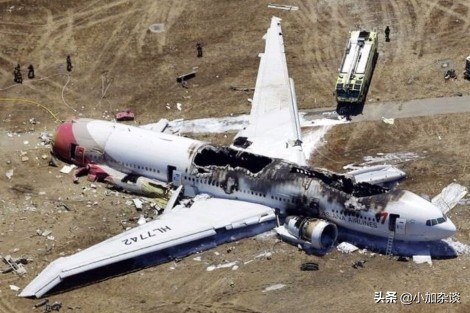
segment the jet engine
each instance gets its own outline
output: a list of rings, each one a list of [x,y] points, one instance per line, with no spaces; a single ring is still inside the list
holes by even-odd
[[[298,239],[304,240],[310,243],[315,249],[329,249],[335,242],[338,235],[338,231],[336,225],[325,220],[314,218],[306,218],[298,216],[288,216],[285,221],[285,227],[290,234]]]

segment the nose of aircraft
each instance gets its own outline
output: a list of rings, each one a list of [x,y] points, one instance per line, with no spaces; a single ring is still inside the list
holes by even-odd
[[[61,124],[57,127],[53,145],[52,149],[54,154],[59,157],[65,160],[69,160],[71,157],[70,153],[71,144],[76,144],[76,141],[73,132],[72,128],[73,124],[72,120],[68,120]]]
[[[440,238],[438,239],[443,239],[448,238],[452,236],[456,233],[456,227],[450,219],[448,218],[445,222],[437,225],[431,226],[435,229],[432,230],[436,232],[436,236]]]

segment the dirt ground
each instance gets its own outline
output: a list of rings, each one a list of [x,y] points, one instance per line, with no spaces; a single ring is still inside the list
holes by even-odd
[[[164,117],[169,119],[222,116],[249,112],[252,93],[231,91],[230,86],[254,87],[259,63],[258,53],[264,49],[262,38],[273,14],[282,18],[289,72],[295,81],[300,109],[334,106],[333,88],[349,30],[359,27],[378,30],[380,34],[379,55],[367,103],[470,94],[470,82],[462,80],[463,61],[470,52],[470,4],[465,0],[380,0],[290,1],[300,9],[292,12],[267,8],[268,1],[100,0],[22,1],[0,1],[0,148],[0,254],[33,258],[24,277],[9,273],[0,275],[0,312],[42,312],[32,307],[38,300],[18,298],[8,285],[23,287],[52,260],[108,238],[135,224],[127,221],[140,215],[126,203],[130,196],[111,192],[102,185],[92,186],[88,181],[73,185],[69,176],[48,165],[48,146],[42,146],[38,137],[43,130],[52,133],[59,120],[74,116],[110,119],[118,109],[130,108],[137,113],[137,123],[147,123]],[[273,234],[244,240],[201,253],[199,262],[190,256],[177,263],[164,264],[50,297],[50,301],[62,301],[62,312],[283,312],[287,310],[302,312],[470,312],[470,255],[448,260],[434,260],[432,267],[369,254],[344,255],[335,250],[323,257],[309,256],[293,247],[277,241]],[[327,135],[326,142],[313,156],[313,164],[338,171],[346,164],[362,162],[363,157],[379,153],[414,152],[422,158],[400,164],[409,177],[401,186],[422,195],[433,196],[453,180],[470,188],[469,114],[448,115],[397,120],[393,126],[378,122],[364,122],[335,126]],[[402,293],[459,292],[460,304],[375,304],[374,292]],[[458,228],[457,240],[470,245],[470,205],[459,205],[449,215]],[[176,77],[194,69],[198,72],[185,89],[176,82]],[[303,273],[298,267],[305,261],[319,262],[320,271]],[[239,269],[222,268],[207,272],[207,266],[238,260]],[[17,63],[21,64],[24,81],[22,85],[13,83],[13,70]],[[446,68],[455,68],[459,79],[445,82],[443,78]],[[149,32],[149,25],[164,23],[164,33]],[[384,43],[382,30],[388,25],[391,29],[391,42]],[[368,260],[363,269],[353,269],[351,263],[360,259]],[[196,42],[203,43],[204,57],[196,58]],[[27,79],[28,64],[34,64],[36,79]],[[36,230],[50,230],[53,238],[40,237]],[[67,54],[71,56],[73,69],[68,73],[65,62]],[[12,169],[13,175],[10,180],[3,174]],[[176,110],[176,103],[182,103],[182,111]],[[278,284],[281,289],[265,290]],[[271,257],[259,256],[271,252]]]

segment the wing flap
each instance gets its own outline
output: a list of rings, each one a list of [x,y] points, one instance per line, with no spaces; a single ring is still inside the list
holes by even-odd
[[[70,256],[59,258],[53,262],[42,272],[21,292],[20,297],[40,297],[57,286],[68,277],[75,277],[97,270],[103,271],[116,264],[131,264],[133,270],[166,261],[210,248],[222,243],[253,235],[274,227],[275,214],[273,209],[262,205],[233,200],[219,199],[207,199],[197,201],[189,208],[180,208],[163,215],[158,219],[127,231]]]

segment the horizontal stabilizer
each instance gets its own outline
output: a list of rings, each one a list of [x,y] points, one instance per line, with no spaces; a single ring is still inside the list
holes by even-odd
[[[388,165],[379,165],[375,166],[367,167],[352,171],[346,174],[353,176],[357,183],[364,182],[379,185],[398,181],[401,179],[405,178],[406,174],[402,171],[394,166]]]
[[[67,289],[120,274],[167,261],[193,253],[211,248],[219,244],[254,235],[274,227],[275,214],[271,208],[262,205],[233,200],[217,199],[203,199],[195,202],[190,208],[182,207],[177,207],[170,213],[163,215],[158,219],[132,229],[70,256],[59,258],[53,262],[42,272],[21,292],[20,297],[40,297],[51,290],[56,291],[62,290],[58,285],[66,280]],[[118,267],[121,272],[117,273],[113,272],[106,277],[102,274]],[[88,275],[91,281],[84,280]]]
[[[444,214],[448,213],[451,209],[455,207],[458,203],[468,192],[468,188],[464,186],[460,185],[456,183],[451,183],[442,190],[441,193],[434,197],[431,202],[438,207],[439,207]]]

